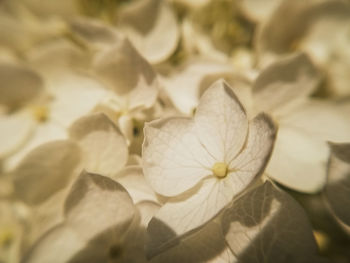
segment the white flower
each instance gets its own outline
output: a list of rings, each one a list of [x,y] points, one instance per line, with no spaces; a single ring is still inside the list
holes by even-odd
[[[67,138],[67,129],[71,123],[80,117],[90,112],[101,99],[105,96],[105,92],[100,83],[93,79],[83,74],[79,74],[75,72],[64,72],[60,71],[56,74],[45,80],[33,70],[27,69],[17,65],[2,65],[0,77],[6,84],[1,92],[4,94],[3,100],[5,105],[14,111],[0,116],[0,132],[3,139],[0,145],[0,158],[4,158],[4,170],[9,171],[13,169],[30,150],[43,143],[54,140]],[[78,97],[83,98],[76,103]],[[21,97],[26,95],[28,98]]]
[[[350,29],[350,4],[346,1],[337,1],[328,0],[324,1],[282,1],[272,14],[261,26],[257,34],[256,49],[258,53],[259,64],[265,65],[280,56],[289,53],[293,50],[305,51],[313,60],[321,68],[327,72],[327,79],[326,86],[335,96],[345,96],[350,94],[350,89],[348,89],[350,64],[350,42],[348,36]]]
[[[147,253],[152,263],[171,262],[213,262],[217,263],[250,262],[328,262],[318,256],[318,249],[312,231],[311,225],[303,209],[291,196],[279,189],[267,180],[265,183],[246,192],[231,203],[216,217],[202,227],[168,243],[162,243],[165,236],[170,234],[159,221],[149,225],[148,232],[150,239],[147,249]],[[160,249],[153,245],[161,245]]]
[[[260,73],[253,86],[253,105],[256,111],[267,111],[279,125],[279,131],[271,159],[266,169],[266,173],[272,178],[282,184],[295,190],[310,193],[320,191],[326,182],[326,164],[328,159],[329,151],[326,141],[342,142],[350,140],[350,119],[344,108],[350,104],[348,100],[342,104],[308,97],[315,91],[323,77],[305,54],[296,54],[286,57],[270,65]]]
[[[147,111],[151,109],[156,102],[158,94],[158,82],[156,73],[151,66],[135,49],[127,39],[121,38],[112,46],[98,53],[95,58],[93,63],[93,67],[96,77],[102,81],[106,90],[110,91],[108,99],[100,103],[95,110],[104,112],[112,120],[117,124],[126,138],[129,145],[138,140],[141,134],[141,130],[135,137],[134,128],[139,129],[138,124],[142,124],[148,116]],[[138,145],[136,152],[140,151],[142,146]]]
[[[200,226],[215,216],[218,212],[257,178],[263,171],[271,152],[276,132],[275,126],[267,115],[261,114],[249,122],[242,106],[230,88],[223,80],[214,83],[203,95],[193,119],[183,118],[173,118],[157,120],[145,125],[145,140],[143,146],[143,156],[144,173],[146,178],[158,194],[173,197],[160,210],[156,217],[150,222],[160,220],[178,235]]]
[[[74,184],[64,203],[64,218],[63,222],[50,229],[27,254],[23,258],[24,262],[68,262],[72,261],[85,262],[143,262],[145,257],[142,248],[143,244],[142,236],[138,237],[137,234],[139,219],[137,211],[130,197],[127,192],[122,186],[111,179],[97,174],[91,174],[83,172]]]

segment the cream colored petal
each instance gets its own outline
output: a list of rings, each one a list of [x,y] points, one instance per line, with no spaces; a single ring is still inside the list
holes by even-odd
[[[238,2],[243,12],[246,16],[254,21],[258,22],[262,22],[268,19],[277,7],[281,4],[282,0],[262,0],[264,1],[258,0],[244,0]]]
[[[248,129],[248,121],[245,111],[243,107],[232,90],[224,80],[217,80],[202,96],[194,117],[196,133],[202,145],[214,158],[218,162],[223,162],[227,163],[235,157],[241,150],[246,140]]]
[[[324,141],[314,136],[314,134],[305,132],[300,129],[280,124],[277,137],[272,155],[266,170],[269,177],[290,188],[295,190],[307,193],[314,193],[322,189],[326,181],[326,165],[329,153],[327,145]]]
[[[230,177],[233,192],[235,196],[243,190],[262,174],[268,162],[273,149],[276,137],[277,129],[271,118],[268,115],[261,113],[250,122],[247,141],[243,149],[238,156],[229,163],[229,172],[228,177]]]
[[[210,61],[204,60],[195,60],[185,65],[177,72],[172,74],[168,77],[162,79],[162,83],[166,92],[169,96],[175,107],[180,111],[188,115],[192,115],[194,110],[198,106],[200,95],[201,95],[200,90],[205,77],[210,75],[227,73],[228,74],[232,73],[232,68],[226,64],[220,63],[215,63]]]
[[[298,48],[310,54],[314,61],[322,67],[327,73],[327,86],[332,94],[339,96],[349,95],[350,93],[348,86],[350,65],[349,61],[350,57],[349,46],[350,48],[350,39],[347,37],[350,31],[350,3],[346,1],[324,1],[326,2],[315,6],[313,12],[317,14],[316,18],[310,24],[306,35],[302,38],[298,44]]]
[[[224,237],[221,231],[221,224],[217,219],[211,221],[201,228],[181,238],[179,238],[170,243],[163,243],[162,240],[165,236],[170,234],[170,229],[160,221],[154,221],[149,225],[148,232],[148,240],[146,248],[148,257],[152,259],[149,261],[153,263],[170,262],[174,263],[177,262],[208,262],[223,263],[234,262],[234,256],[227,245],[225,243]]]
[[[312,99],[307,101],[296,109],[295,109],[287,115],[283,116],[280,120],[281,125],[286,125],[297,128],[308,133],[314,137],[325,141],[342,142],[350,141],[350,116],[346,109],[350,104],[349,100],[342,103]]]
[[[39,96],[43,89],[43,81],[41,77],[34,71],[30,69],[23,66],[12,64],[0,63],[0,105],[2,104],[11,109],[12,108],[20,107]]]
[[[67,139],[67,133],[65,129],[54,122],[48,121],[47,122],[35,124],[34,130],[30,137],[24,145],[14,154],[5,160],[4,165],[4,170],[9,171],[13,170],[26,155],[27,154],[36,147],[40,146],[42,144],[55,140],[60,140]]]
[[[102,113],[97,113],[95,114],[88,115],[79,119],[70,127],[69,132],[70,138],[78,143],[82,149],[84,157],[84,167],[89,172],[99,173],[104,175],[109,176],[117,172],[126,164],[128,157],[128,148],[124,137],[116,126],[111,122],[107,116]]]
[[[123,187],[109,178],[95,174],[90,174],[83,172],[74,184],[66,200],[65,207],[65,213],[66,219],[64,223],[57,226],[50,230],[31,250],[25,257],[25,262],[107,262],[113,260],[123,261],[127,257],[119,252],[128,252],[125,247],[124,240],[130,229],[134,227],[133,223],[136,215],[136,211],[128,194]]]
[[[298,53],[283,58],[272,64],[262,71],[255,81],[253,88],[254,107],[259,111],[278,112],[281,108],[286,107],[296,101],[304,99],[310,95],[318,86],[322,78],[321,74],[312,63],[308,56],[302,53]]]
[[[98,50],[112,46],[115,43],[119,41],[121,37],[118,32],[111,27],[106,24],[102,23],[97,20],[90,19],[84,18],[76,18],[70,22],[69,26],[70,32],[74,40],[75,38],[79,43],[83,43],[85,46],[90,47],[93,51]]]
[[[146,229],[148,225],[148,224],[153,217],[159,210],[161,206],[161,205],[156,202],[150,201],[140,201],[136,206],[138,209],[140,213],[141,217],[141,226],[142,226]]]
[[[94,108],[106,95],[106,93],[101,83],[90,77],[82,74],[63,72],[59,72],[52,81],[50,86],[51,92],[53,95],[53,101],[50,106],[50,117],[57,122],[66,127],[70,125],[79,118],[91,112]]]
[[[166,1],[158,0],[141,0],[130,4],[120,11],[118,22],[118,25],[125,33],[136,48],[146,59],[152,63],[160,63],[167,59],[175,50],[178,44],[179,38],[179,30],[174,12]]]
[[[25,5],[29,7],[32,11],[39,15],[44,16],[62,16],[68,18],[79,14],[80,11],[76,2],[76,1],[65,0],[58,2],[49,2],[38,0],[24,0]]]
[[[0,146],[0,159],[1,159],[15,152],[21,148],[25,144],[32,134],[35,128],[35,124],[28,114],[22,112],[22,113],[7,115],[0,115],[0,135],[1,139]]]
[[[347,209],[350,205],[349,197],[350,195],[350,143],[344,143],[342,144],[332,144],[330,145],[332,153],[328,165],[328,178],[326,186],[323,193],[327,201],[332,212],[335,216],[341,223],[349,234],[350,232],[350,214],[349,209]]]
[[[36,44],[35,48],[29,50],[26,54],[26,58],[32,67],[34,68],[42,74],[45,79],[52,75],[57,74],[57,71],[63,71],[68,69],[66,68],[84,68],[88,65],[88,61],[89,57],[84,51],[70,41],[63,38],[59,38],[54,41],[45,42],[37,45]],[[56,63],[52,63],[53,60]]]
[[[106,87],[121,96],[131,93],[133,90],[145,88],[153,89],[156,81],[156,75],[152,68],[144,58],[139,55],[139,54],[127,39],[121,39],[112,47],[101,52],[95,57],[93,65],[98,77],[106,83]]]
[[[12,173],[16,195],[26,203],[32,205],[41,203],[60,190],[67,186],[74,176],[76,171],[79,166],[81,155],[79,147],[72,141],[67,140],[65,141],[56,141],[44,144],[34,149],[21,161],[16,169]]]
[[[153,121],[145,124],[144,132],[145,136],[142,152],[144,175],[147,180],[155,191],[160,194],[167,196],[173,196],[181,193],[196,185],[201,179],[211,174],[211,168],[215,160],[199,141],[194,130],[195,128],[192,120],[184,118],[170,118]]]
[[[149,223],[148,231],[151,236],[156,239],[154,246],[156,247],[169,246],[179,238],[200,227],[207,223],[213,218],[227,205],[231,202],[235,193],[232,189],[235,187],[234,182],[228,177],[223,179],[211,178],[202,181],[198,186],[186,193],[176,198],[171,199],[161,207],[159,211]]]
[[[73,256],[85,247],[86,241],[79,236],[74,230],[64,225],[58,225],[45,234],[35,245],[23,258],[23,263],[40,263],[53,262],[57,263],[70,262],[68,261],[75,257]]]
[[[66,219],[66,224],[73,228],[83,239],[88,240],[97,237],[105,231],[112,231],[110,234],[111,238],[122,240],[123,235],[125,235],[128,229],[132,224],[137,212],[135,207],[128,193],[120,184],[109,178],[97,174],[93,174],[83,171],[74,184],[66,200],[64,207],[64,212]]]
[[[312,228],[304,211],[298,203],[291,197],[271,184],[270,182],[266,182],[265,184],[249,192],[233,203],[223,216],[222,223],[222,231],[233,253],[237,258],[237,262],[322,262],[322,260],[318,255],[318,249],[312,233]]]
[[[282,1],[269,18],[257,28],[255,43],[259,65],[262,66],[269,64],[283,54],[289,53],[294,48],[298,41],[303,35],[307,29],[310,22],[314,19],[318,12],[312,13],[308,13],[312,8],[316,2],[323,2],[318,0],[304,1],[296,0],[298,1]],[[322,1],[325,2],[333,2],[331,1]]]
[[[142,169],[142,166],[130,166],[125,168],[121,171],[112,177],[115,180],[123,186],[128,192],[133,200],[134,204],[139,203],[143,201],[152,201],[158,204],[158,200],[157,196],[147,181],[145,180]]]

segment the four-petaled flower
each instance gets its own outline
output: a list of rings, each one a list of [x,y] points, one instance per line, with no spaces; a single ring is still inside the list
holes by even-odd
[[[172,197],[159,211],[149,225],[149,231],[152,232],[152,224],[160,220],[179,235],[202,225],[213,217],[239,194],[257,179],[262,174],[271,153],[276,133],[276,128],[270,117],[263,113],[259,114],[253,120],[248,121],[245,110],[229,86],[222,79],[212,85],[201,97],[200,102],[193,119],[183,118],[171,118],[152,121],[145,126],[145,140],[143,146],[143,157],[144,173],[146,178],[158,194]]]

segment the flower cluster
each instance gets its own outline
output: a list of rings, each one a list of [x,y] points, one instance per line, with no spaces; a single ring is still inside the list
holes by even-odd
[[[129,263],[202,262],[223,263],[244,262],[347,262],[350,232],[350,23],[350,3],[342,0],[274,0],[129,0],[111,1],[73,0],[51,1],[27,0],[2,0],[0,7],[0,263],[25,263],[122,262]]]

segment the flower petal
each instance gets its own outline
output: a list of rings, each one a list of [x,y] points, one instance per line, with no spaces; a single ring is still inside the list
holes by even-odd
[[[228,162],[234,158],[241,150],[245,142],[248,130],[248,122],[245,110],[227,83],[222,80],[219,80],[212,85],[202,96],[198,107],[194,117],[196,132],[201,143],[214,158],[218,162]]]
[[[91,112],[94,108],[106,95],[103,85],[94,79],[82,74],[60,72],[51,80],[50,89],[53,94],[54,100],[50,106],[51,118],[65,127],[67,127],[79,118]],[[81,98],[78,104],[77,102],[77,98]]]
[[[229,168],[232,172],[227,175],[231,178],[232,190],[236,195],[246,188],[255,179],[262,174],[267,164],[273,149],[274,143],[276,138],[277,128],[270,117],[263,113],[260,114],[252,120],[249,126],[248,138],[245,146],[241,153],[229,163]]]
[[[75,173],[81,157],[79,147],[74,142],[66,140],[68,141],[56,141],[44,144],[34,149],[24,158],[13,172],[14,183],[15,191],[18,197],[28,204],[39,204],[46,200],[51,196],[68,185]]]
[[[179,31],[175,15],[173,11],[169,6],[167,2],[159,0],[146,0],[142,1],[136,2],[130,4],[120,11],[118,25],[124,32],[142,55],[149,61],[152,63],[158,63],[163,61],[169,57],[175,50],[177,46],[179,38]]]
[[[93,65],[97,75],[106,85],[107,88],[110,89],[120,96],[128,96],[127,106],[130,108],[134,108],[140,106],[150,107],[154,102],[158,92],[156,76],[155,72],[145,59],[141,57],[127,39],[122,39],[113,46],[98,54],[95,59]],[[126,104],[121,106],[126,107]]]
[[[331,211],[335,216],[341,223],[350,234],[350,214],[349,209],[344,209],[350,206],[349,195],[350,197],[350,143],[345,143],[343,144],[331,144],[332,155],[331,156],[328,165],[328,180],[326,186],[324,190],[324,195],[330,207]]]
[[[19,107],[32,100],[39,96],[39,95],[43,90],[43,81],[41,77],[34,71],[28,68],[21,66],[13,64],[0,63],[0,105],[3,104],[10,108]]]
[[[136,204],[142,201],[152,201],[157,203],[158,199],[155,193],[146,180],[145,180],[141,166],[130,166],[125,168],[117,174],[111,177],[123,186],[129,193],[133,200],[134,204]]]
[[[4,169],[8,171],[13,170],[26,155],[35,148],[45,143],[56,140],[62,140],[67,138],[66,130],[61,126],[56,123],[51,121],[46,122],[37,124],[29,139],[26,142],[17,152],[5,160],[4,165]]]
[[[350,116],[346,108],[350,106],[350,101],[346,100],[341,103],[313,99],[307,101],[302,105],[288,114],[284,116],[280,120],[281,125],[286,125],[297,128],[312,135],[314,137],[326,141],[341,142],[350,141]]]
[[[0,145],[0,159],[13,153],[21,148],[25,144],[32,134],[34,130],[35,124],[33,120],[25,113],[20,113],[18,114],[4,115],[0,115],[0,136],[1,140]]]
[[[318,248],[314,239],[311,226],[305,213],[298,203],[291,197],[282,191],[274,187],[270,182],[266,182],[265,184],[247,193],[239,199],[232,203],[231,207],[226,210],[222,219],[222,230],[227,242],[235,256],[237,257],[237,262],[317,262],[322,259],[318,257]]]
[[[153,219],[150,221],[148,229],[149,234],[154,240],[151,241],[155,249],[159,249],[164,246],[169,246],[178,239],[178,238],[203,225],[216,216],[225,206],[231,202],[234,195],[232,188],[234,186],[228,177],[224,179],[209,178],[205,180],[194,189],[177,198],[173,198],[163,205]],[[157,228],[160,223],[164,227]]]
[[[284,125],[280,123],[279,130],[272,155],[266,170],[268,176],[280,183],[292,189],[303,192],[312,193],[319,191],[324,185],[326,181],[326,165],[329,152],[327,145],[324,141],[316,137],[312,134],[291,126]]]
[[[233,74],[232,69],[229,65],[221,63],[216,63],[205,60],[196,60],[184,65],[180,72],[174,73],[170,77],[164,78],[162,80],[164,88],[168,94],[175,107],[180,111],[190,116],[198,105],[200,96],[200,89],[204,79],[207,76],[211,76],[217,74]]]
[[[245,0],[238,2],[238,3],[242,9],[242,12],[246,15],[251,19],[257,22],[262,22],[269,18],[275,9],[281,4],[282,0],[270,0],[266,1],[254,0]]]
[[[144,130],[145,138],[142,151],[143,165],[144,173],[145,177],[157,193],[167,196],[175,196],[187,190],[197,184],[203,178],[211,174],[211,166],[214,161],[213,157],[205,150],[198,140],[194,131],[194,124],[192,120],[184,118],[167,118],[169,119],[156,120],[146,124]]]
[[[209,262],[222,263],[233,262],[234,256],[227,245],[221,232],[221,226],[219,220],[212,220],[202,228],[178,240],[170,247],[165,246],[157,250],[151,246],[146,248],[148,255],[151,258],[151,262],[157,263],[166,262],[172,263],[181,262]],[[163,223],[159,221],[154,223],[153,228],[159,230],[157,235],[163,235],[162,231]],[[152,243],[148,243],[148,245],[153,245]]]
[[[255,106],[259,111],[275,112],[300,99],[304,99],[312,93],[318,86],[321,80],[321,74],[312,63],[310,59],[304,53],[297,53],[283,58],[272,64],[262,71],[256,80],[253,87],[253,95]]]
[[[102,113],[96,113],[80,118],[70,127],[69,132],[70,138],[78,142],[82,149],[84,156],[84,166],[87,171],[101,174],[109,176],[117,172],[126,164],[128,157],[128,148],[124,137],[116,126],[111,122],[107,116]]]
[[[74,230],[65,226],[61,224],[53,228],[44,235],[35,245],[23,258],[23,263],[35,263],[58,262],[69,262],[74,256],[78,252],[83,249],[86,244],[86,241],[80,237]]]
[[[74,184],[66,200],[64,207],[64,212],[67,224],[71,227],[83,238],[88,240],[109,229],[113,228],[113,235],[120,238],[126,233],[128,228],[131,224],[136,214],[136,210],[128,193],[122,186],[110,178],[95,174],[88,173],[83,171]]]

